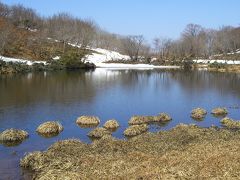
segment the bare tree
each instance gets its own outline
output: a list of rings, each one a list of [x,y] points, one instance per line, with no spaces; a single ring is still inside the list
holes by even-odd
[[[39,24],[37,23],[41,22],[41,19],[36,13],[33,9],[29,8],[25,8],[24,6],[20,5],[13,5],[15,6],[11,6],[9,16],[9,18],[14,25],[23,28],[29,28],[33,29],[35,28],[39,28]]]
[[[74,18],[70,15],[66,13],[61,13],[56,15],[55,15],[50,18],[47,23],[48,24],[49,34],[51,37],[62,42],[63,44],[63,52],[65,52],[65,48],[67,43],[71,41],[74,37],[73,28],[72,28],[74,25]]]
[[[9,15],[10,11],[9,7],[6,5],[0,2],[0,17],[7,17]]]
[[[1,17],[0,18],[0,54],[2,54],[6,44],[7,44],[8,38],[8,37],[10,34],[11,29],[12,29],[9,23]]]
[[[169,58],[170,53],[172,44],[172,40],[168,38],[155,38],[154,41],[154,45],[155,53],[160,60],[165,60]]]
[[[187,56],[197,57],[195,56],[199,55],[199,45],[200,47],[199,38],[200,34],[203,32],[203,28],[199,25],[195,24],[188,24],[182,34],[182,37],[184,41],[188,44],[188,46],[185,52],[187,53]]]
[[[91,45],[92,42],[96,32],[95,31],[95,23],[93,21],[87,20],[83,21],[78,19],[75,20],[74,35],[74,40],[73,40],[75,44],[76,44],[82,48],[86,48],[87,46]]]
[[[139,57],[139,53],[141,48],[142,45],[143,47],[144,37],[141,35],[137,35],[139,36],[127,36],[127,37],[122,39],[123,48],[125,53],[130,56],[131,60],[136,61],[137,61]]]

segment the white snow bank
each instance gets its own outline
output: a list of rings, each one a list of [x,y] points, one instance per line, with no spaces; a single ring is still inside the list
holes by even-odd
[[[240,64],[240,60],[215,60],[203,59],[199,59],[197,60],[192,60],[196,63],[210,64],[214,63],[227,64],[231,64],[229,65],[234,64]]]
[[[60,56],[56,56],[56,57],[51,58],[54,60],[59,60],[60,58]]]
[[[125,61],[130,60],[130,57],[127,55],[120,54],[119,52],[108,50],[100,48],[95,48],[87,47],[87,49],[94,51],[96,51],[93,53],[85,56],[85,62],[94,63],[94,64],[103,63],[109,61],[114,61],[123,60]],[[69,43],[67,44],[70,45],[74,47],[81,48],[81,45]]]
[[[131,64],[115,63],[96,63],[97,68],[103,68],[120,69],[149,69],[160,68],[158,69],[163,68],[161,69],[166,68],[181,68],[178,66],[156,66],[148,64]]]
[[[1,56],[0,55],[0,60],[7,62],[20,63],[24,63],[28,65],[33,65],[35,63],[43,63],[45,65],[48,63],[45,61],[33,61],[22,59],[12,58]]]
[[[131,59],[130,58],[130,57],[126,55],[123,55],[115,51],[106,50],[106,49],[97,48],[95,49],[90,49],[92,50],[97,52],[98,53],[93,53],[89,55],[87,55],[85,60],[86,62],[90,62],[95,64],[97,65],[99,63],[103,63],[109,61],[126,60],[126,61]]]

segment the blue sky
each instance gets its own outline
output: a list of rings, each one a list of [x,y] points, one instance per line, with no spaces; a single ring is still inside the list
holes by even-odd
[[[218,28],[224,25],[240,26],[240,0],[160,0],[84,0],[25,0],[2,0],[1,2],[11,5],[14,4],[21,4],[27,7],[30,7],[36,10],[41,16],[49,16],[55,13],[62,12],[68,12],[75,16],[85,19],[92,19],[104,29],[110,32],[126,35],[137,34],[143,34],[149,41],[155,37],[161,37],[178,38],[185,27],[189,23],[195,23],[210,28]]]

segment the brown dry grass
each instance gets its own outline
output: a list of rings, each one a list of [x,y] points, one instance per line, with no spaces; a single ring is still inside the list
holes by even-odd
[[[173,119],[166,113],[160,113],[159,115],[153,116],[132,116],[129,121],[128,124],[131,125],[149,124],[152,123],[164,123],[169,121]]]
[[[205,109],[201,108],[196,108],[192,110],[191,115],[192,118],[197,120],[201,120],[206,116],[207,112]]]
[[[101,138],[106,135],[111,135],[111,132],[106,129],[102,127],[99,127],[94,129],[88,133],[88,136],[94,138]]]
[[[82,116],[80,117],[76,120],[76,123],[81,126],[81,125],[83,126],[87,126],[85,127],[90,126],[96,126],[100,123],[100,119],[98,117],[94,116]]]
[[[129,127],[125,130],[123,134],[128,137],[136,136],[141,134],[147,131],[148,129],[148,125],[146,124],[143,124],[139,125],[133,125]]]
[[[228,112],[226,108],[222,107],[216,107],[218,108],[214,108],[211,112],[214,116],[223,116],[228,114]]]
[[[46,137],[50,137],[58,134],[63,131],[63,127],[59,122],[55,121],[50,121],[46,122],[38,126],[38,129],[37,127],[36,132],[38,132],[38,134],[39,134]]]
[[[104,128],[112,130],[110,129],[117,129],[119,126],[119,122],[118,124],[117,120],[113,119],[106,121],[104,125],[103,126]]]
[[[238,128],[239,130],[240,126],[240,121],[236,121],[230,118],[226,117],[221,120],[222,125],[228,128],[234,129]]]
[[[28,138],[29,135],[28,132],[27,132],[23,130],[16,129],[10,128],[12,129],[7,129],[4,131],[0,133],[0,143],[6,146],[13,146],[21,144],[21,142],[27,138]]]
[[[179,125],[171,130],[157,133],[147,133],[137,136],[126,141],[114,139],[110,137],[101,139],[91,144],[85,144],[77,140],[67,140],[58,142],[53,145],[45,152],[35,152],[28,155],[21,160],[21,166],[34,171],[34,178],[39,179],[141,179],[220,179],[240,179],[240,131],[231,131],[223,129],[208,128],[210,129],[200,128],[193,125],[189,126],[185,125]]]
[[[167,122],[173,119],[170,117],[171,116],[166,113],[160,113],[159,115],[155,116],[154,117],[153,122]]]
[[[209,72],[210,71],[225,72],[236,73],[240,73],[240,65],[225,65],[225,67],[223,68],[218,69],[220,68],[212,68],[208,67]]]

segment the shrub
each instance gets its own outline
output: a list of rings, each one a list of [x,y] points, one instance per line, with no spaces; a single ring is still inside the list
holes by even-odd
[[[213,68],[220,69],[225,68],[225,64],[221,63],[217,63],[216,60],[214,63],[210,64],[210,66],[208,67]]]
[[[64,64],[66,69],[77,69],[84,68],[85,66],[85,65],[82,60],[82,58],[83,58],[85,54],[83,53],[70,52],[72,51],[66,53],[61,57],[60,61]]]
[[[33,71],[45,71],[46,69],[45,65],[42,63],[34,63],[32,66]]]
[[[183,61],[182,68],[183,66],[183,69],[188,71],[192,69],[193,63],[193,61],[191,60],[187,60]]]

